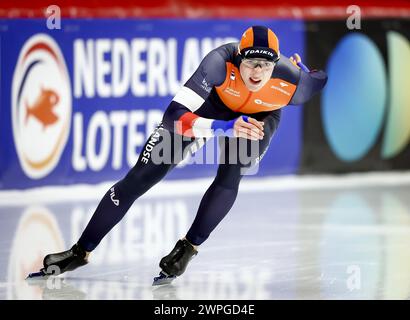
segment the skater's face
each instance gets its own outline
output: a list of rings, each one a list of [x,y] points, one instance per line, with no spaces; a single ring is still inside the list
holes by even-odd
[[[240,72],[242,79],[249,91],[256,92],[260,90],[269,80],[272,74],[274,67],[275,63],[274,62],[259,58],[255,58],[251,59],[243,59],[240,65]]]

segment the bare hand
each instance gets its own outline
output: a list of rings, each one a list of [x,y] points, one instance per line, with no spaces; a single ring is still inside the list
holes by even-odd
[[[264,135],[264,131],[263,127],[264,123],[256,120],[256,119],[249,117],[248,118],[248,123],[244,120],[243,116],[241,116],[235,121],[234,126],[234,136],[236,137],[240,137],[252,140],[259,140],[263,139]]]

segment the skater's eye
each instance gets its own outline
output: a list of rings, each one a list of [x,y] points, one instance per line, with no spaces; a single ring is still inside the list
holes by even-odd
[[[247,67],[255,69],[258,65],[259,66],[263,69],[270,69],[274,67],[275,65],[276,64],[272,61],[269,61],[261,59],[243,59],[242,61]]]

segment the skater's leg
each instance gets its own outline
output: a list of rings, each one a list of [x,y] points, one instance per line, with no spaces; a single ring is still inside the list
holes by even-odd
[[[164,284],[168,283],[184,272],[190,259],[197,254],[197,247],[201,244],[208,238],[210,234],[226,215],[231,208],[235,201],[238,193],[239,184],[243,176],[251,166],[258,162],[268,147],[271,139],[278,125],[279,119],[273,116],[269,116],[265,118],[256,118],[265,122],[264,130],[265,132],[264,139],[260,141],[240,140],[249,145],[246,147],[257,152],[251,152],[248,157],[240,158],[238,154],[239,148],[230,148],[229,141],[238,143],[240,139],[232,139],[224,138],[224,162],[219,165],[217,174],[213,182],[206,192],[199,206],[198,212],[192,225],[185,238],[178,241],[171,253],[161,259],[160,266],[162,270],[159,277],[154,278],[153,285]],[[258,147],[254,148],[249,144],[257,143]],[[238,160],[235,164],[234,158]]]
[[[194,245],[199,246],[208,238],[210,234],[229,211],[235,202],[238,192],[239,184],[242,177],[241,172],[241,167],[238,165],[220,164],[218,170],[217,175],[213,182],[204,195],[201,201],[197,214],[193,223],[186,236],[187,240]]]
[[[162,271],[158,277],[154,278],[153,285],[166,284],[184,273],[190,260],[197,254],[197,250],[196,246],[201,244],[208,237],[210,233],[223,218],[229,210],[235,201],[238,190],[239,182],[241,178],[240,171],[240,166],[234,165],[220,165],[218,169],[218,173],[214,181],[203,197],[197,215],[193,224],[187,235],[184,239],[178,241],[172,251],[166,256],[162,258],[159,265]]]
[[[153,161],[152,157],[147,158],[141,154],[136,164],[123,179],[118,182],[111,188],[106,193],[99,204],[95,212],[81,236],[78,242],[87,252],[94,250],[107,233],[122,219],[134,201],[146,192],[163,178],[178,163],[177,159],[178,155],[174,155],[175,149],[174,147],[175,137],[160,126],[153,134],[152,137],[159,134],[159,137],[155,143],[154,148],[162,141],[163,135],[168,134],[172,147],[166,152],[171,152],[171,161],[159,164]],[[192,141],[179,141],[181,149],[187,147]],[[143,149],[145,151],[148,144],[153,145],[151,137],[147,142]]]
[[[73,270],[82,265],[86,264],[88,255],[100,242],[107,233],[120,221],[134,201],[162,179],[182,158],[183,150],[189,150],[192,144],[196,142],[195,140],[184,140],[182,137],[171,134],[160,125],[149,138],[137,163],[134,167],[126,176],[126,177],[117,183],[105,194],[79,240],[72,248],[66,251],[47,255],[44,259],[43,263],[44,267],[39,273],[31,274],[36,276],[61,273]],[[158,154],[162,155],[162,159],[167,161],[159,162]],[[169,151],[169,158],[164,154]],[[158,156],[154,160],[154,155]]]
[[[261,156],[266,152],[272,137],[277,128],[279,120],[272,116],[263,119],[265,123],[264,128],[265,135],[263,140],[259,141],[253,141],[241,139],[225,139],[224,150],[225,154],[224,159],[225,163],[221,163],[218,168],[217,174],[213,182],[206,192],[201,201],[197,214],[193,223],[185,238],[192,244],[196,246],[200,245],[208,238],[210,234],[223,219],[232,207],[236,199],[238,192],[239,184],[243,176],[246,172],[246,169],[260,161]],[[240,143],[246,143],[249,151],[248,157],[244,157],[238,154],[241,150]],[[232,148],[232,142],[238,142],[236,148]],[[250,145],[257,143],[257,147]],[[234,152],[236,155],[232,158]]]
[[[122,219],[136,199],[137,199],[163,178],[170,169],[169,165],[148,166],[142,167],[137,163],[122,180],[118,182],[107,191],[98,205],[91,219],[82,234],[78,242],[85,250],[89,252],[94,250],[107,233]]]

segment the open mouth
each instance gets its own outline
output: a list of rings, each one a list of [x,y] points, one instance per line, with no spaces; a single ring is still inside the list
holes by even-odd
[[[251,84],[256,85],[257,85],[262,81],[260,80],[255,80],[251,78],[249,78],[249,79],[251,83]]]

